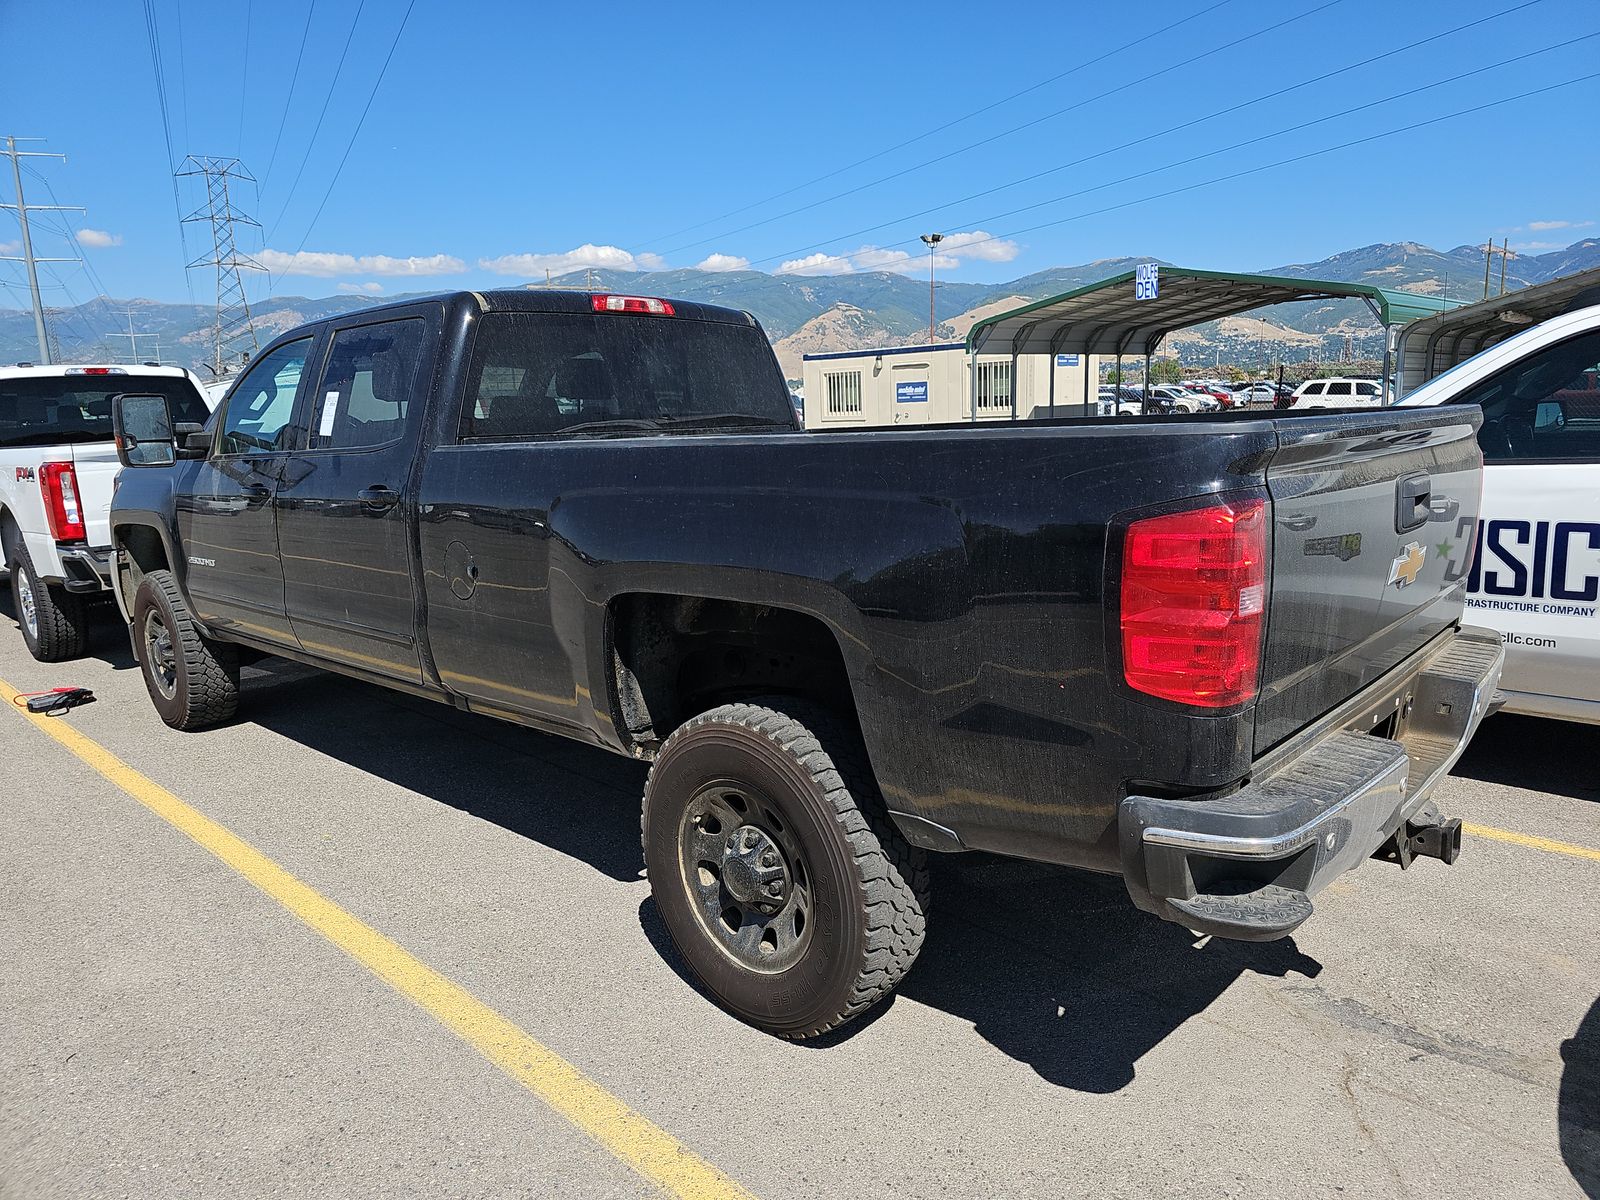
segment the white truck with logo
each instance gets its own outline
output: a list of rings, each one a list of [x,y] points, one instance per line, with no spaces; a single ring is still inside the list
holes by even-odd
[[[1467,604],[1472,622],[1500,630],[1507,650],[1501,686],[1508,694],[1507,711],[1600,724],[1600,305],[1553,317],[1480,353],[1409,393],[1401,405],[1479,404],[1485,416],[1479,437],[1485,460],[1481,517],[1475,529],[1440,524],[1431,552],[1449,555],[1448,545],[1470,539],[1476,550],[1469,573]]]
[[[29,651],[40,661],[63,661],[84,653],[91,603],[109,594],[110,550],[109,510],[119,465],[113,440],[111,396],[123,392],[157,393],[167,397],[176,421],[191,423],[197,431],[210,414],[196,376],[183,368],[152,366],[16,366],[0,367],[0,561],[9,572],[13,612]]]

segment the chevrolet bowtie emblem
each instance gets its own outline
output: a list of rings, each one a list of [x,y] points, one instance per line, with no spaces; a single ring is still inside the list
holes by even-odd
[[[1425,561],[1426,552],[1417,541],[1406,545],[1402,553],[1393,560],[1388,582],[1402,589],[1414,583]]]

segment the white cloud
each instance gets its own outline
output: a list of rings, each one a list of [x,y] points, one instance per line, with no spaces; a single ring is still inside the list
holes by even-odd
[[[784,261],[775,273],[779,275],[794,275],[807,276],[851,273],[854,268],[848,257],[832,256],[818,252],[800,259]]]
[[[1007,262],[1016,258],[1020,251],[1019,245],[1014,241],[994,237],[983,230],[947,234],[939,247],[941,253],[960,258],[969,258],[992,262]]]
[[[328,277],[344,275],[411,276],[430,276],[461,273],[468,268],[465,262],[453,256],[442,254],[396,258],[384,255],[360,256],[339,253],[299,251],[292,254],[266,248],[257,258],[261,265],[274,274]]]
[[[782,263],[776,274],[807,275],[844,274],[856,271],[884,271],[905,274],[919,274],[926,270],[930,257],[924,253],[868,245],[837,255],[818,253]],[[1020,248],[1017,242],[993,237],[982,230],[945,235],[934,257],[935,268],[948,271],[959,267],[965,259],[1007,263],[1018,256]]]
[[[1527,227],[1530,231],[1539,232],[1590,227],[1596,223],[1592,220],[1579,221],[1561,220],[1550,220],[1546,221],[1530,221]]]
[[[587,243],[572,250],[560,253],[526,253],[505,255],[495,258],[478,260],[478,266],[498,274],[541,277],[548,270],[552,276],[590,267],[629,271],[654,268],[662,260],[651,254],[636,256],[620,248],[608,245],[600,246]]]
[[[749,258],[718,253],[712,253],[695,265],[695,269],[708,272],[722,272],[741,271],[749,269],[750,263]]]
[[[1526,241],[1511,244],[1511,249],[1518,251],[1547,251],[1565,248],[1564,243],[1545,241]]]
[[[665,259],[657,254],[649,252],[641,252],[635,256],[635,262],[640,269],[653,271],[669,269]]]
[[[123,240],[121,235],[85,227],[77,232],[77,240],[83,245],[94,248],[104,248],[120,246]]]
[[[0,254],[7,255],[11,255],[17,253],[21,248],[20,240],[0,243]]]
[[[358,283],[352,282],[342,282],[337,285],[336,291],[343,294],[381,295],[384,289],[382,284],[375,282]]]

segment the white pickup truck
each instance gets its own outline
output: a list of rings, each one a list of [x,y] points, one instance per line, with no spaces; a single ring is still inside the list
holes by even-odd
[[[167,398],[176,420],[200,426],[210,414],[197,377],[183,368],[153,366],[0,366],[0,560],[9,572],[14,613],[29,651],[40,661],[63,661],[84,653],[89,604],[107,591],[110,569],[109,512],[118,465],[113,439],[111,396],[120,392],[159,393]]]
[[[1507,650],[1501,687],[1510,695],[1505,710],[1600,724],[1600,305],[1577,309],[1537,324],[1452,368],[1403,397],[1402,407],[1477,403],[1485,416],[1479,437],[1486,464],[1480,522],[1474,531],[1465,520],[1441,520],[1429,551],[1456,562],[1475,545],[1468,578],[1468,614],[1473,622],[1500,630]]]

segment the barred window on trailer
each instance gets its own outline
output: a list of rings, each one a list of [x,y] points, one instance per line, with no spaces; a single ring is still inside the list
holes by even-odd
[[[1012,403],[1012,380],[1011,363],[1007,361],[981,362],[977,363],[978,377],[977,403],[979,411],[1010,410]]]
[[[861,373],[856,371],[825,372],[827,412],[831,416],[845,416],[860,415],[863,411]]]

